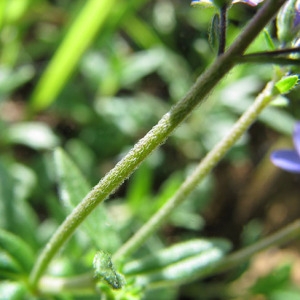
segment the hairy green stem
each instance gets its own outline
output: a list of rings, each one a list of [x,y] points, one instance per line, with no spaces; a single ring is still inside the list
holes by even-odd
[[[261,92],[252,105],[240,118],[235,124],[229,133],[212,149],[180,187],[172,198],[168,200],[164,206],[145,224],[141,228],[135,235],[124,244],[114,256],[114,260],[121,260],[128,256],[140,247],[142,243],[158,229],[167,219],[174,210],[174,209],[178,207],[197,186],[203,179],[222,158],[226,153],[235,143],[256,119],[263,109],[267,106],[277,93],[274,89],[274,82],[269,82],[263,92]]]
[[[228,50],[216,60],[210,68],[200,76],[185,97],[174,106],[145,137],[141,139],[123,159],[93,188],[83,200],[64,221],[54,234],[43,250],[36,262],[29,278],[32,289],[35,289],[41,276],[54,256],[75,230],[97,205],[103,201],[119,187],[134,171],[147,156],[155,149],[166,140],[171,133],[191,112],[207,95],[216,85],[233,67],[237,56],[241,56],[252,41],[272,18],[286,0],[268,0]]]

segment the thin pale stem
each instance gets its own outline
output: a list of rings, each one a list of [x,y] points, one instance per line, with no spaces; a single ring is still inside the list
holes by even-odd
[[[235,63],[235,58],[242,55],[248,46],[280,8],[284,4],[285,0],[268,0],[228,50],[216,60],[210,68],[200,76],[185,97],[174,106],[145,137],[140,140],[132,149],[89,193],[65,220],[51,238],[41,253],[34,267],[30,276],[30,284],[34,291],[41,276],[54,256],[73,233],[75,230],[97,205],[103,201],[119,187],[134,171],[149,154],[166,140],[171,133],[191,112],[196,106],[204,100],[207,95],[217,84],[233,67]]]
[[[226,153],[235,143],[256,119],[261,112],[269,103],[277,93],[274,89],[274,82],[269,82],[263,92],[258,96],[252,105],[240,118],[235,124],[229,133],[212,149],[180,187],[174,196],[169,200],[166,203],[140,230],[135,233],[132,238],[125,243],[113,257],[116,260],[121,260],[130,255],[140,247],[148,237],[149,237],[165,222],[173,211],[184,201],[199,184],[207,174],[211,172],[212,168],[221,160]]]
[[[277,246],[285,244],[295,239],[300,237],[300,220],[298,220],[293,223],[289,225],[277,232],[265,238],[258,242],[243,249],[237,251],[229,255],[215,264],[209,271],[209,274],[204,274],[207,276],[220,273],[230,269],[242,263],[247,261],[255,254],[261,251],[273,246]]]

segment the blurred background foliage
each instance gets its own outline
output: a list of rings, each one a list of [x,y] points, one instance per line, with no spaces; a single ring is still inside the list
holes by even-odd
[[[67,212],[58,195],[58,179],[52,149],[62,146],[87,179],[87,189],[98,181],[188,90],[196,79],[213,60],[216,54],[208,42],[208,29],[214,10],[191,8],[188,0],[129,0],[125,1],[39,0],[1,0],[0,5],[0,197],[0,227],[27,241],[34,254],[38,252],[65,217]],[[299,90],[295,89],[287,98],[290,106],[268,108],[214,171],[172,217],[156,236],[151,238],[135,257],[152,252],[172,243],[200,236],[228,238],[233,244],[235,249],[253,242],[263,235],[268,234],[297,218],[300,212],[299,199],[299,176],[282,173],[270,164],[268,156],[271,149],[291,145],[290,136],[294,122],[300,115],[297,99]],[[239,65],[227,76],[204,104],[194,112],[176,131],[106,203],[108,212],[119,233],[112,243],[105,244],[105,238],[98,238],[112,252],[146,221],[175,191],[193,167],[225,134],[272,76],[273,67],[269,65]],[[266,255],[262,265],[274,266],[266,272],[255,265],[241,267],[237,272],[186,285],[179,289],[168,289],[150,294],[149,299],[222,299],[234,295],[243,299],[265,294],[264,299],[288,299],[298,299],[292,279],[299,282],[299,274],[293,275],[292,265],[280,265],[280,258],[275,265]],[[64,254],[51,264],[50,274],[77,274],[89,267],[93,251],[85,235],[80,232],[67,244]],[[229,12],[228,43],[233,40],[257,9],[238,3]],[[249,52],[269,49],[262,33],[253,44]],[[291,249],[294,262],[299,260],[296,243]],[[276,42],[276,31],[271,24],[269,29]],[[245,287],[242,295],[237,287]]]

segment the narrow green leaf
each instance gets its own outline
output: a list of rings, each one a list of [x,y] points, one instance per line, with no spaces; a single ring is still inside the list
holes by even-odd
[[[31,245],[34,245],[36,241],[36,236],[32,233],[36,231],[37,222],[37,218],[35,213],[30,205],[26,200],[35,185],[35,178],[33,172],[29,169],[20,164],[12,164],[5,163],[0,160],[0,228],[19,235]]]
[[[22,144],[37,150],[53,149],[58,143],[58,139],[56,135],[52,131],[49,126],[45,125],[44,123],[38,122],[21,122],[16,124],[11,125],[6,134],[7,138],[10,143],[15,143]]]
[[[31,100],[32,110],[40,110],[45,108],[53,102],[62,89],[73,72],[81,56],[89,46],[101,28],[115,4],[115,0],[88,0],[61,44],[39,82],[33,93]]]
[[[196,239],[185,242],[179,243],[175,245],[143,258],[136,260],[130,262],[125,265],[123,269],[124,274],[128,275],[132,275],[146,273],[156,272],[161,273],[167,267],[174,265],[177,263],[183,262],[187,259],[192,259],[199,256],[204,255],[204,256],[213,251],[218,250],[226,252],[230,249],[230,244],[226,240],[220,239]]]
[[[290,75],[292,76],[288,76],[278,81],[275,86],[279,91],[282,95],[283,94],[287,93],[296,86],[298,81],[298,76],[296,75]]]
[[[58,177],[59,190],[61,199],[68,213],[72,211],[88,193],[90,189],[90,187],[78,168],[61,148],[55,150],[55,160],[56,170]],[[114,251],[119,244],[119,240],[110,219],[108,218],[107,213],[103,205],[99,205],[89,216],[84,222],[84,229],[89,236],[100,249],[104,248],[110,251]]]
[[[272,50],[276,50],[276,48],[269,32],[267,29],[264,29],[263,33],[264,33],[265,40],[267,44],[269,49]]]
[[[135,42],[138,45],[143,48],[147,49],[152,48],[156,45],[161,45],[162,43],[159,37],[155,32],[153,29],[153,27],[148,24],[141,18],[135,15],[130,15],[132,16],[127,17],[125,21],[122,25],[124,29],[128,34]]]
[[[217,51],[219,45],[220,35],[220,18],[219,14],[215,14],[212,19],[211,24],[209,30],[209,42],[212,49]]]
[[[13,277],[17,274],[23,273],[22,272],[22,268],[18,262],[13,259],[7,252],[0,251],[0,278],[4,278],[7,279]]]
[[[1,79],[0,84],[0,101],[6,97],[7,95],[23,84],[28,81],[33,77],[34,73],[34,69],[30,66],[23,66],[13,70],[8,68],[2,67],[0,69],[0,75]],[[0,21],[0,27],[1,25],[1,19]],[[1,12],[0,15],[1,17]]]
[[[135,274],[136,283],[142,286],[155,287],[170,285],[188,282],[197,278],[207,275],[211,269],[230,249],[230,244],[225,240],[218,240],[195,240],[179,244],[164,250],[163,250],[150,258],[141,259],[135,266],[131,265],[131,271],[140,269],[138,270],[142,273]],[[128,265],[125,265],[124,270],[124,274],[126,275],[128,269]],[[150,262],[153,264],[151,268]]]
[[[32,250],[26,242],[19,237],[9,232],[2,229],[0,229],[0,250],[5,253],[18,263],[22,269],[22,271],[26,273],[30,271],[33,265],[34,261],[34,254]]]

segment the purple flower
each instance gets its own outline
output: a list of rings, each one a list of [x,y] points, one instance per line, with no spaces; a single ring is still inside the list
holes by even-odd
[[[294,25],[294,27],[298,27],[298,26],[300,23],[300,1],[297,1],[295,7]]]
[[[287,149],[274,151],[271,155],[271,160],[273,164],[280,168],[289,172],[296,173],[300,173],[300,121],[295,124],[293,135],[293,141],[295,148],[296,149]]]

